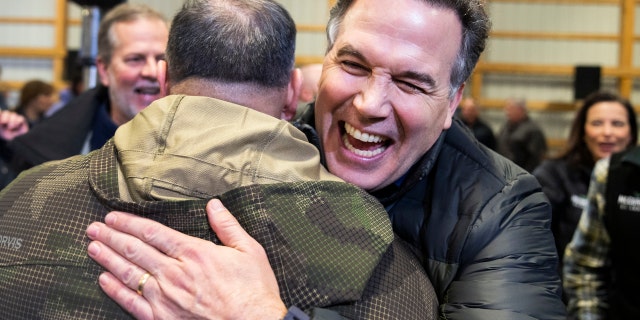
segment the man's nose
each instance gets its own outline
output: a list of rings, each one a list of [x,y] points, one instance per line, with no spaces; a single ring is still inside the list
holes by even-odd
[[[387,81],[376,77],[371,77],[363,84],[361,89],[354,99],[353,103],[359,113],[367,117],[374,118],[381,118],[386,117],[391,109],[390,95]]]
[[[157,66],[158,62],[159,61],[153,58],[148,58],[142,70],[142,75],[145,77],[155,79],[157,78],[158,67]]]

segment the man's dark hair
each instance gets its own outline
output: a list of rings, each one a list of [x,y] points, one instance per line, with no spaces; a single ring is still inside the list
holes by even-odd
[[[286,10],[274,1],[266,0],[191,0],[186,2],[173,19],[169,34],[167,49],[168,77],[173,84],[192,77],[208,79],[216,81],[240,83],[250,83],[266,87],[283,87],[287,85],[294,66],[296,29],[294,21]]]

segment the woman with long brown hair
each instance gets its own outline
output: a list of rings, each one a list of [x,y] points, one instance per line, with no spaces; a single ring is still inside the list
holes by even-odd
[[[542,185],[544,193],[550,200],[552,207],[552,229],[561,263],[566,245],[570,242],[581,215],[582,210],[586,204],[586,198],[591,172],[597,160],[608,157],[613,153],[622,151],[637,144],[637,125],[635,112],[630,102],[626,99],[614,93],[605,91],[598,91],[586,97],[576,115],[571,128],[566,148],[558,157],[546,160],[532,172]]]

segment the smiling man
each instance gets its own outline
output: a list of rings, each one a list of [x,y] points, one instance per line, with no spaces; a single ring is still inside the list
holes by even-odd
[[[550,207],[536,178],[478,142],[461,122],[452,120],[466,81],[483,51],[489,31],[489,22],[481,0],[397,0],[391,5],[387,0],[339,0],[332,10],[327,30],[329,46],[324,62],[315,107],[302,115],[309,122],[298,123],[312,141],[318,141],[309,125],[315,125],[329,172],[366,190],[384,204],[392,223],[394,232],[412,245],[433,284],[440,302],[440,319],[565,319],[565,308],[560,298],[561,288],[556,268],[558,261],[550,228]],[[155,222],[128,215],[118,215],[118,222],[102,226],[99,233],[92,228],[91,236],[103,250],[91,252],[93,258],[102,263],[114,261],[109,268],[116,276],[101,276],[100,284],[107,294],[129,310],[149,319],[163,315],[160,310],[186,311],[197,310],[215,318],[240,318],[248,305],[257,310],[264,310],[277,302],[246,287],[241,280],[245,275],[270,274],[261,268],[260,246],[245,235],[223,207],[211,213],[225,223],[218,234],[228,236],[226,246],[198,251],[200,240],[162,230]],[[152,278],[148,296],[136,297],[135,284],[124,278],[125,272],[141,263],[178,271],[170,277]],[[157,255],[175,246],[189,251],[179,255]],[[225,304],[211,305],[207,301],[219,301],[230,294],[235,299]],[[244,266],[243,273],[234,277],[233,264]],[[266,276],[261,283],[252,282],[257,289],[270,281]],[[181,268],[181,261],[194,261],[188,268]],[[262,318],[279,319],[276,313]],[[117,233],[119,242],[109,238]]]
[[[161,97],[160,87],[157,78],[157,62],[164,59],[168,35],[168,25],[163,15],[148,6],[125,3],[115,7],[106,14],[101,22],[98,38],[98,56],[96,61],[101,84],[94,88],[83,93],[54,115],[44,121],[37,127],[11,141],[10,146],[14,153],[13,165],[18,172],[47,161],[61,159],[80,154],[85,154],[100,147],[113,136],[117,127],[128,121],[153,101]]]
[[[404,1],[396,4],[392,8],[375,2],[365,5],[364,0],[354,3],[339,27],[342,32],[337,34],[325,59],[324,71],[321,77],[319,95],[315,108],[318,115],[316,128],[320,133],[328,166],[331,172],[370,191],[374,191],[393,183],[403,176],[422,155],[431,148],[444,129],[450,128],[453,114],[463,88],[452,92],[449,84],[450,68],[454,64],[461,39],[461,26],[454,11],[438,9],[418,3]],[[380,17],[388,14],[383,23],[376,22]],[[407,25],[408,30],[402,32],[398,26]]]
[[[155,18],[148,12],[145,17],[141,11],[136,19],[134,12],[127,13],[123,7],[113,11],[111,16],[107,15],[99,36],[100,47],[105,48],[104,52],[99,55],[97,61],[101,84],[108,88],[111,105],[111,118],[116,125],[120,125],[130,120],[140,111],[160,97],[160,88],[157,78],[157,62],[164,59],[168,32],[167,25],[164,19],[159,15]],[[108,18],[113,22],[110,28]]]

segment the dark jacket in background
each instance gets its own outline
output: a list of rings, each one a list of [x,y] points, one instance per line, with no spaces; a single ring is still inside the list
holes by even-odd
[[[511,160],[516,164],[531,173],[541,162],[546,154],[547,150],[546,138],[538,125],[528,117],[526,119],[515,124],[511,124],[507,123],[499,132],[497,136],[497,151],[502,155]]]
[[[89,134],[93,134],[94,120],[101,108],[109,108],[108,88],[99,86],[83,93],[54,115],[44,120],[27,133],[14,139],[9,145],[13,152],[12,166],[17,173],[47,161],[58,160],[81,154]],[[89,148],[90,151],[98,148]]]
[[[638,319],[640,315],[640,293],[638,289],[640,282],[638,271],[640,267],[640,257],[637,253],[636,245],[640,240],[638,229],[640,222],[640,148],[636,147],[629,151],[612,155],[610,163],[606,187],[604,221],[611,240],[610,252],[612,273],[611,288],[609,299],[609,319]]]
[[[496,139],[492,129],[485,122],[478,118],[474,124],[468,123],[463,120],[462,121],[472,132],[476,139],[486,146],[493,150],[496,150]]]
[[[8,104],[7,103],[6,96],[6,92],[4,92],[0,91],[0,110],[8,110],[9,108]]]
[[[552,231],[554,235],[556,246],[561,262],[564,255],[565,248],[572,238],[583,210],[587,205],[587,194],[592,168],[580,165],[571,165],[566,160],[560,159],[544,160],[541,165],[534,170],[533,174],[538,180],[542,186],[543,191],[550,201],[552,209]]]

